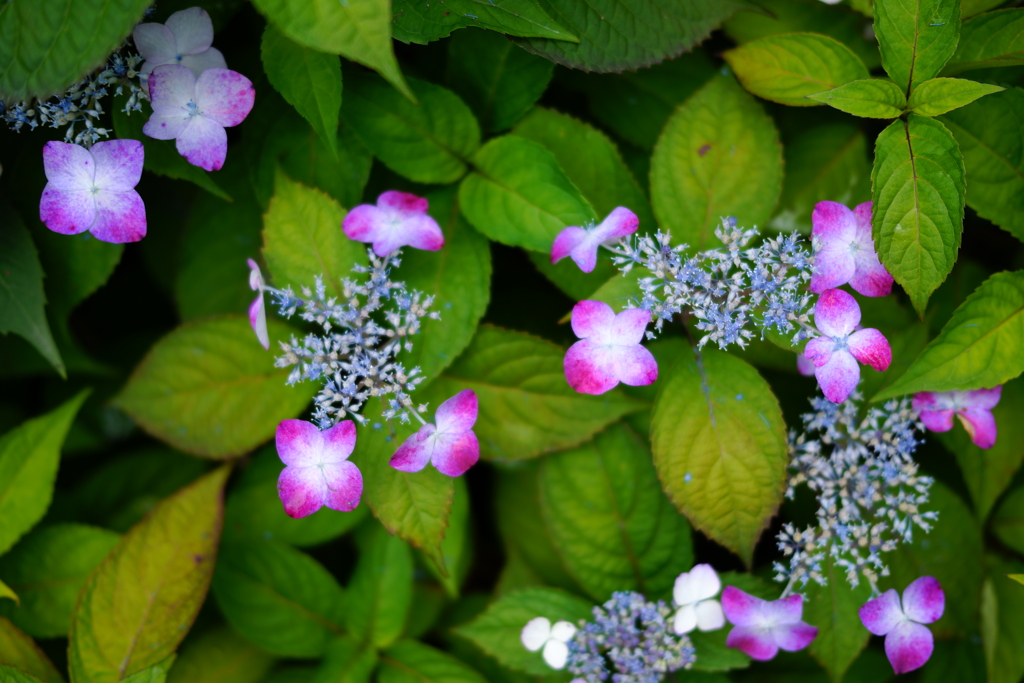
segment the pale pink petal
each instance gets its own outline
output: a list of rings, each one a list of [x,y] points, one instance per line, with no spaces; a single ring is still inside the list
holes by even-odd
[[[174,36],[177,54],[194,54],[202,52],[210,48],[214,35],[212,22],[207,12],[199,7],[193,7],[170,14],[165,24]]]
[[[844,205],[829,201],[822,201],[817,204],[812,214],[812,238],[817,245],[815,253],[815,270],[808,289],[817,293],[847,283],[855,273],[855,263],[849,248],[856,235],[856,221],[853,212]]]
[[[583,273],[589,273],[593,271],[596,266],[599,243],[588,234],[570,251],[570,256]]]
[[[892,360],[892,351],[889,343],[881,332],[872,328],[855,331],[847,340],[849,350],[856,360],[873,368],[878,371],[883,371],[888,368]]]
[[[530,651],[539,651],[549,639],[551,635],[551,621],[544,617],[536,617],[528,622],[521,631],[521,641],[525,648]]]
[[[779,649],[771,633],[760,627],[754,626],[735,626],[727,636],[726,646],[740,650],[755,660],[766,661],[775,657]]]
[[[127,243],[139,241],[147,234],[147,223],[144,201],[134,189],[126,192],[103,191],[95,193],[96,219],[89,231],[94,237],[102,241],[112,243]]]
[[[172,32],[167,26],[157,23],[144,23],[136,25],[132,35],[137,50],[145,61],[154,62],[158,65],[169,61],[175,58],[177,53],[175,38]]]
[[[802,617],[802,606],[803,598],[799,595],[792,595],[773,601],[765,602],[762,608],[762,613],[767,620],[772,624],[794,624],[800,622]]]
[[[890,589],[870,600],[860,607],[858,614],[862,623],[867,630],[874,635],[883,636],[889,633],[904,617],[898,593],[895,589]]]
[[[253,259],[249,258],[247,260],[247,264],[250,269],[250,274],[249,281],[250,287],[253,291],[262,290],[265,283],[259,266]]]
[[[400,226],[387,225],[380,232],[372,244],[374,252],[379,256],[383,257],[400,248],[406,244],[405,237],[402,232]]]
[[[264,296],[262,290],[249,307],[248,312],[251,326],[255,333],[259,342],[265,350],[269,350],[269,338],[264,300]]]
[[[222,53],[217,49],[212,47],[207,50],[198,54],[184,55],[180,61],[180,64],[190,69],[197,78],[205,71],[209,69],[219,68],[226,69],[227,65]]]
[[[885,296],[891,293],[894,279],[882,265],[877,254],[872,248],[871,252],[863,249],[856,251],[853,256],[856,267],[855,275],[848,281],[853,289],[864,296],[873,297]]]
[[[614,351],[616,359],[615,373],[618,380],[623,383],[630,386],[646,386],[654,383],[658,376],[658,368],[656,360],[651,352],[640,345],[626,346],[610,349]]]
[[[885,638],[885,652],[896,674],[901,674],[917,669],[924,665],[931,656],[934,646],[933,635],[928,628],[920,624],[909,621],[903,621],[892,630]]]
[[[940,394],[933,392],[919,392],[913,396],[912,402],[912,406],[914,410],[919,412],[929,410],[942,410],[946,408],[939,405],[940,399]]]
[[[594,238],[602,244],[613,244],[623,237],[634,233],[638,229],[639,220],[636,214],[627,208],[621,206],[614,209],[593,231]]]
[[[953,426],[953,419],[955,411],[951,409],[947,410],[935,411],[919,411],[919,416],[927,429],[934,432],[945,432],[951,430]]]
[[[802,622],[778,625],[772,628],[771,633],[774,640],[780,649],[791,652],[798,651],[808,646],[814,639],[818,632],[818,628]]]
[[[355,464],[347,461],[328,462],[321,468],[307,468],[320,471],[324,480],[325,492],[323,499],[325,505],[334,510],[346,512],[354,510],[359,504],[363,487],[363,482],[361,473]]]
[[[800,374],[806,376],[814,376],[814,362],[802,354],[797,354],[797,369]],[[829,349],[828,354],[832,353]]]
[[[673,592],[673,600],[678,605],[693,604],[714,597],[721,589],[721,582],[715,570],[708,564],[697,564],[690,571],[679,575],[675,581]]]
[[[196,81],[195,90],[196,104],[203,117],[211,119],[224,127],[238,126],[246,117],[254,106],[255,92],[252,82],[243,75],[225,68],[212,68],[203,71]]]
[[[176,110],[187,106],[189,102],[196,102],[196,77],[188,68],[177,64],[158,65],[148,77],[148,84],[154,115],[166,115],[161,109],[172,108]]]
[[[684,634],[693,631],[697,626],[698,622],[696,608],[694,604],[685,604],[677,610],[673,619],[673,629],[676,634]]]
[[[996,407],[1000,401],[1001,395],[1002,385],[989,389],[981,389],[965,392],[966,394],[963,400],[963,404],[966,408],[986,410],[990,410]]]
[[[766,601],[751,595],[733,586],[725,586],[722,595],[722,604],[725,615],[729,622],[739,627],[748,626],[758,626],[763,623],[762,608]]]
[[[64,191],[54,188],[49,182],[45,187],[41,197],[40,206],[40,220],[52,231],[67,235],[78,234],[89,230],[95,222],[97,214],[95,195],[86,190]]]
[[[848,283],[855,274],[856,270],[855,261],[847,246],[829,245],[820,249],[815,256],[814,272],[808,287],[812,292],[819,293]]]
[[[814,318],[816,326],[824,335],[835,338],[848,335],[854,331],[861,321],[861,311],[854,297],[845,291],[836,289],[828,289],[821,293],[815,305]]]
[[[567,256],[586,238],[586,231],[582,228],[573,226],[563,229],[555,239],[552,247],[551,258],[551,262],[555,263]],[[596,249],[595,251],[595,263],[596,261]]]
[[[400,214],[405,218],[420,214],[426,214],[429,207],[429,203],[427,199],[413,194],[394,190],[390,190],[379,195],[377,202],[377,206],[383,209],[387,209]]]
[[[973,443],[980,448],[989,449],[995,444],[997,437],[997,427],[994,416],[988,410],[972,409],[963,409],[956,411],[961,423],[970,436]]]
[[[467,389],[456,394],[439,405],[435,413],[435,421],[439,432],[450,434],[456,434],[470,431],[475,423],[478,415],[478,401],[477,396],[473,390]]]
[[[48,186],[54,189],[67,192],[90,189],[94,184],[96,162],[89,150],[78,145],[55,141],[45,143],[43,150],[44,171],[48,182]]]
[[[356,442],[356,432],[355,423],[351,420],[345,420],[320,433],[323,445],[323,456],[322,461],[326,463],[335,464],[346,461],[354,449]]]
[[[453,477],[460,476],[479,460],[479,444],[476,436],[471,430],[463,433],[454,435],[438,434],[435,439],[435,443],[431,459],[432,464],[443,474]]]
[[[153,113],[143,127],[143,133],[149,137],[160,140],[170,140],[179,137],[188,127],[194,118],[189,116],[186,109],[179,107],[163,107]]]
[[[902,600],[903,611],[909,619],[922,624],[932,623],[940,618],[944,611],[945,600],[944,593],[938,580],[930,576],[924,576],[917,579],[907,586],[903,593]]]
[[[282,421],[277,427],[275,439],[277,451],[280,459],[286,466],[307,467],[313,466],[319,461],[319,457],[323,447],[323,440],[319,429],[312,423],[296,419],[288,419]]]
[[[615,344],[624,345],[633,345],[640,344],[644,337],[646,328],[651,318],[651,312],[640,308],[625,309],[616,315],[608,341]]]
[[[833,353],[829,361],[815,370],[815,376],[825,396],[834,403],[841,403],[852,393],[860,379],[860,368],[857,362],[849,352],[844,350],[839,350]]]
[[[808,375],[815,375],[815,367],[820,367],[826,364],[831,358],[836,345],[835,341],[829,337],[816,337],[813,339],[809,340],[805,347],[803,357],[808,365],[809,369]]]
[[[279,497],[282,502],[285,511],[290,517],[298,519],[314,513],[323,506],[326,488],[324,476],[318,467],[289,467],[284,469],[279,476],[277,488]]]
[[[387,218],[384,211],[373,205],[363,204],[355,207],[347,213],[342,223],[342,228],[345,235],[352,240],[363,242],[372,242],[378,239],[382,234]]]
[[[725,625],[725,619],[723,610],[721,604],[716,600],[703,600],[695,605],[696,615],[696,625],[702,631],[708,631],[720,629]]]
[[[444,245],[444,239],[443,234],[438,224],[431,216],[425,214],[407,218],[400,226],[396,226],[395,232],[399,234],[402,242],[401,246],[407,245],[417,249],[432,251],[440,250]]]
[[[619,382],[617,375],[618,355],[613,350],[598,346],[589,339],[584,339],[570,347],[564,358],[564,369],[567,383],[578,392],[589,394],[603,394],[616,386]]]
[[[96,142],[90,150],[95,160],[95,185],[101,189],[125,192],[133,190],[140,180],[143,168],[144,150],[142,143],[136,140],[126,139]]]
[[[176,147],[178,151],[189,163],[209,171],[219,170],[225,161],[227,149],[227,137],[224,127],[215,120],[202,116],[195,116],[189,124],[176,139]]]
[[[863,240],[865,237],[870,238],[872,234],[872,201],[867,201],[856,206],[853,211],[856,229],[854,234],[858,240]]]
[[[571,319],[571,326],[577,337],[584,339],[600,335],[613,325],[616,316],[612,308],[607,303],[589,300],[585,300],[576,304],[573,309]]]
[[[433,436],[436,430],[435,425],[427,424],[422,427],[415,433],[408,437],[393,455],[389,462],[390,466],[398,470],[406,472],[417,472],[423,469],[431,459],[434,447],[434,441]]]

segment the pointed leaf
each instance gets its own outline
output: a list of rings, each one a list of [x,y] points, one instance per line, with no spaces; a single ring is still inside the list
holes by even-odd
[[[447,0],[442,3],[421,3],[414,0],[394,0],[393,11],[395,16],[393,29],[395,39],[407,43],[427,44],[445,37],[457,29],[476,26],[508,35],[566,40],[578,43],[579,39],[559,25],[536,3],[529,0],[499,0],[483,2],[479,0]]]
[[[360,644],[349,635],[343,634],[333,640],[329,646],[322,664],[309,679],[309,683],[369,683],[379,660],[378,652],[372,645]]]
[[[955,52],[943,70],[943,75],[954,75],[973,69],[1020,65],[1024,63],[1024,9],[1006,9],[980,15],[964,21],[960,29],[960,38]]]
[[[0,683],[40,683],[40,679],[12,667],[0,665]]]
[[[918,114],[926,116],[936,116],[964,106],[986,95],[1002,91],[1003,87],[979,83],[965,79],[949,78],[934,78],[922,83],[912,94],[908,103],[908,108]]]
[[[487,683],[486,679],[462,662],[448,654],[413,640],[402,640],[381,654],[380,666],[377,680],[381,683]]]
[[[849,82],[832,90],[811,95],[810,99],[821,102],[840,110],[860,117],[890,119],[901,116],[907,104],[906,97],[897,85],[888,79],[868,79]]]
[[[836,566],[831,557],[823,560],[822,573],[827,581],[827,586],[822,586],[813,581],[807,583],[803,618],[807,623],[818,626],[819,632],[808,648],[811,655],[826,669],[832,681],[841,681],[850,666],[867,644],[871,634],[864,627],[858,615],[858,609],[872,597],[871,587],[863,581],[855,589],[847,582],[845,569]]]
[[[168,677],[168,683],[256,683],[262,680],[273,664],[274,658],[268,653],[245,640],[229,627],[221,626],[188,641],[182,649]]]
[[[20,683],[15,679],[4,680],[3,676],[5,672],[9,677],[11,669],[25,673],[44,683],[64,683],[64,679],[53,664],[31,638],[19,630],[6,618],[0,616],[0,662],[4,662],[5,666],[0,666],[0,683]]]
[[[955,51],[959,32],[960,18],[960,3],[956,0],[876,0],[874,30],[878,38],[884,69],[908,98],[917,85],[936,76]]]
[[[413,556],[409,545],[401,538],[391,535],[380,525],[372,523],[363,527],[357,535],[359,559],[349,585],[349,602],[347,606],[345,624],[348,632],[360,643],[368,643],[378,647],[386,647],[397,640],[404,630],[413,595]]]
[[[124,683],[166,683],[167,677],[170,670],[176,660],[176,654],[172,653],[162,661],[150,667],[131,675],[124,679]]]
[[[981,601],[981,638],[985,653],[987,680],[991,683],[1012,683],[1021,679],[1024,674],[1024,623],[1018,617],[1024,606],[1024,593],[1019,586],[1007,578],[1008,574],[1021,572],[1024,568],[1020,562],[1008,560],[995,555],[987,555],[985,559],[987,574]]]
[[[45,288],[54,318],[63,319],[78,305],[106,283],[120,261],[125,245],[108,243],[92,238],[72,238],[47,230],[38,232],[32,237],[39,250],[39,258],[45,273]]]
[[[443,559],[443,566],[433,562],[426,563],[426,568],[442,586],[448,597],[455,599],[459,597],[461,586],[465,580],[471,565],[472,555],[471,516],[469,495],[465,477],[453,477],[454,493],[448,523],[441,543],[440,552]],[[417,584],[413,590],[425,587]],[[406,634],[411,633],[407,626]],[[413,608],[417,607],[415,598]],[[409,622],[414,618],[410,616]]]

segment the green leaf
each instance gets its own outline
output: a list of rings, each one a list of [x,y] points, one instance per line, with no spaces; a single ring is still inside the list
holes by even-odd
[[[549,252],[556,236],[565,226],[581,226],[596,218],[593,210],[561,168],[553,154],[538,144],[515,135],[508,135],[491,140],[480,149],[473,158],[473,171],[462,181],[459,191],[460,206],[465,216],[475,228],[491,239],[512,246],[519,246],[541,252]]]
[[[51,503],[60,457],[60,450],[75,417],[89,393],[86,389],[51,412],[23,423],[0,437],[0,517],[4,522],[0,527],[0,556],[43,517]]]
[[[426,568],[438,581],[445,590],[439,599],[443,603],[445,595],[456,600],[460,593],[460,589],[469,571],[472,558],[472,536],[470,502],[466,480],[462,477],[455,477],[453,481],[455,489],[447,526],[441,545],[442,565],[446,572],[442,572],[440,567],[433,562],[426,563]],[[412,605],[416,606],[415,598]],[[405,633],[409,635],[408,628]]]
[[[342,112],[344,119],[370,151],[395,172],[415,182],[440,184],[455,182],[466,173],[468,160],[480,145],[480,128],[470,108],[450,90],[428,82],[410,78],[409,83],[419,103],[415,104],[404,98],[373,75],[350,70]]]
[[[413,557],[409,545],[399,537],[390,535],[385,528],[375,523],[369,523],[357,534],[358,560],[353,576],[349,583],[349,601],[346,612],[345,625],[348,631],[358,642],[371,644],[377,647],[386,647],[397,640],[403,632],[412,600],[413,574]]]
[[[911,3],[900,0],[875,0],[875,10],[874,31],[878,38],[884,69],[908,98],[917,85],[936,76],[955,51],[958,38],[960,22],[960,3],[955,0],[915,0]]]
[[[88,579],[79,596],[72,622],[68,657],[72,680],[76,683],[104,683],[118,681],[160,662],[173,653],[186,634],[204,601],[215,563],[223,513],[222,490],[230,469],[225,465],[159,503],[144,520],[127,532]]]
[[[664,369],[652,418],[651,440],[655,463],[662,485],[671,500],[696,528],[740,556],[749,566],[755,544],[777,509],[785,488],[787,456],[785,425],[777,402],[768,385],[753,368],[737,358],[717,350],[706,349],[696,354],[689,352],[672,367]]]
[[[245,640],[229,627],[222,626],[205,632],[197,638],[189,640],[182,648],[179,656],[168,677],[168,683],[259,683],[274,663],[274,658],[265,651]]]
[[[875,146],[875,161],[872,173],[873,197],[873,237],[882,263],[907,292],[918,314],[923,316],[929,296],[944,280],[952,268],[960,245],[966,180],[963,159],[953,135],[937,120],[910,113],[907,119],[894,121],[878,136]]]
[[[7,584],[0,580],[0,599],[7,599],[12,601],[15,605],[20,607],[20,600],[18,596]],[[6,603],[0,602],[0,613],[3,613]]]
[[[272,24],[268,24],[264,31],[261,46],[261,55],[264,69],[271,84],[310,124],[334,155],[337,156],[337,133],[342,97],[342,78],[339,58],[304,47],[290,40]]]
[[[788,33],[762,37],[725,52],[723,57],[733,70],[742,85],[749,91],[763,98],[793,106],[813,106],[816,102],[809,101],[807,97],[855,80],[868,78],[868,71],[861,60],[844,44],[830,37],[814,33]]]
[[[1024,487],[1018,486],[1010,491],[1002,502],[992,518],[991,528],[996,537],[1009,548],[1024,555]]]
[[[874,396],[899,379],[913,363],[927,344],[930,336],[928,326],[917,320],[908,320],[902,326],[890,325],[863,309],[865,320],[879,321],[876,326],[889,340],[892,353],[892,361],[887,372],[865,372],[862,376],[862,382],[858,387],[863,395],[873,400]]]
[[[16,625],[30,635],[45,638],[64,637],[67,633],[71,623],[71,617],[79,592],[87,577],[117,543],[120,538],[119,534],[99,528],[76,524],[62,524],[38,529],[26,537],[7,554],[0,558],[0,574],[18,594],[21,601],[17,608],[11,603],[0,602],[0,615],[7,616]]]
[[[913,92],[908,103],[909,109],[922,116],[936,116],[964,106],[984,96],[1004,90],[1003,87],[974,82],[966,79],[948,78],[934,78],[920,84]]]
[[[205,319],[180,326],[157,342],[137,367],[126,385],[112,401],[151,435],[185,452],[216,459],[228,458],[248,452],[273,436],[279,421],[297,416],[309,401],[312,391],[309,386],[285,386],[288,369],[274,368],[272,355],[260,347],[246,318],[238,315]],[[272,345],[291,331],[283,325],[270,319],[269,326]]]
[[[96,239],[87,234],[72,237],[46,230],[39,230],[33,237],[39,252],[39,259],[46,274],[45,287],[51,311],[55,319],[64,319],[73,309],[107,282],[119,262],[124,251],[124,245],[107,243]]]
[[[382,654],[378,677],[379,683],[488,683],[478,673],[457,659],[445,653],[413,640],[404,640],[397,643]]]
[[[634,590],[655,599],[669,595],[677,575],[691,567],[693,560],[689,525],[663,494],[648,450],[643,442],[625,426],[613,425],[588,444],[544,458],[540,468],[539,485],[545,520],[569,571],[596,601],[604,601],[613,591]]]
[[[874,397],[875,401],[923,391],[951,391],[994,387],[1024,372],[1024,359],[1019,352],[1018,343],[1024,333],[1024,271],[997,273],[988,279],[959,306],[936,338],[932,340],[899,381]]]
[[[53,664],[31,638],[22,632],[4,617],[0,617],[0,662],[4,662],[8,666],[0,666],[0,680],[4,683],[11,681],[18,683],[17,679],[10,678],[12,669],[33,676],[33,680],[38,680],[44,683],[64,683],[64,679]],[[6,674],[9,679],[2,678]]]
[[[0,334],[16,333],[31,343],[36,349],[54,368],[62,378],[66,377],[65,367],[55,343],[44,311],[46,303],[43,286],[44,273],[29,233],[16,213],[8,206],[0,205],[0,209],[3,213],[3,225],[0,229]],[[77,239],[66,235],[64,239]]]
[[[973,69],[1019,65],[1024,64],[1024,9],[1007,9],[980,15],[964,21],[960,29],[960,38],[955,52],[943,70],[943,75],[954,75]]]
[[[988,569],[981,600],[981,633],[987,667],[988,683],[1013,683],[1020,680],[1024,672],[1024,624],[1019,616],[1024,607],[1024,591],[1006,576],[1011,573],[1020,572],[1024,568],[1019,562],[1007,560],[994,555],[985,557]]]
[[[446,82],[476,114],[484,131],[493,133],[508,129],[530,109],[545,91],[553,73],[554,66],[551,62],[527,53],[502,36],[492,32],[478,31],[460,31],[449,42]]]
[[[309,683],[369,683],[379,660],[378,650],[371,646],[362,645],[349,636],[344,634],[332,640],[329,645],[323,662]]]
[[[408,99],[415,101],[415,96],[403,77],[393,51],[391,40],[391,4],[389,0],[364,0],[342,3],[337,0],[310,0],[299,2],[291,0],[255,0],[254,4],[280,32],[299,45],[324,53],[340,55],[375,70]]]
[[[0,665],[0,683],[40,683],[39,679],[31,675],[11,667]]]
[[[447,0],[442,3],[422,3],[411,0],[395,0],[393,5],[394,17],[394,39],[409,43],[426,44],[448,36],[457,29],[476,26],[510,35],[546,38],[579,42],[577,38],[560,26],[536,3],[526,0]]]
[[[552,673],[538,652],[530,652],[523,647],[520,637],[523,627],[533,618],[544,616],[552,622],[565,620],[575,624],[580,620],[590,620],[592,606],[591,602],[553,588],[528,588],[503,595],[489,605],[486,611],[469,623],[455,629],[456,633],[468,639],[507,667],[535,675],[544,675]]]
[[[169,672],[176,660],[176,654],[172,653],[162,661],[152,666],[128,676],[127,678],[123,679],[125,683],[165,683]]]
[[[679,107],[666,125],[654,151],[651,170],[651,192],[654,211],[661,229],[671,231],[676,243],[685,243],[697,250],[715,246],[719,242],[712,233],[724,216],[735,216],[741,226],[764,225],[771,215],[781,191],[783,171],[782,151],[776,129],[757,101],[728,76],[717,76]]]
[[[810,99],[818,101],[850,114],[861,117],[886,119],[900,117],[908,104],[905,95],[895,83],[887,79],[867,79],[849,82],[832,90],[811,95]]]
[[[239,634],[271,653],[287,657],[314,658],[323,656],[332,637],[341,633],[346,611],[346,596],[338,582],[324,567],[311,557],[282,543],[268,541],[224,542],[212,585],[213,595],[226,619]]]
[[[118,49],[142,17],[150,0],[117,0],[110,2],[95,0],[59,0],[42,6],[19,4],[6,7],[0,14],[0,100],[11,103],[38,97],[44,99],[66,88],[105,62],[110,53]]]
[[[859,608],[872,597],[871,587],[865,582],[861,582],[857,588],[852,588],[846,579],[846,571],[836,565],[830,557],[822,562],[822,572],[828,583],[823,587],[812,580],[806,587],[806,599],[803,617],[806,622],[818,626],[818,634],[809,647],[809,653],[826,669],[832,681],[841,681],[850,666],[867,644],[871,634],[863,627],[858,612]]]

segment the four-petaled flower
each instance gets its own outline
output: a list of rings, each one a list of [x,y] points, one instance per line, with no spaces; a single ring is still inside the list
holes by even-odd
[[[885,636],[885,651],[896,674],[912,671],[924,665],[931,656],[934,646],[932,632],[922,624],[933,623],[942,616],[944,609],[944,594],[938,581],[929,575],[914,580],[903,592],[902,603],[895,589],[890,589],[864,604],[858,612],[864,626],[874,635]]]
[[[136,47],[145,62],[140,70],[144,87],[148,75],[158,66],[169,64],[179,64],[190,69],[196,77],[209,68],[226,68],[226,63],[221,52],[211,46],[214,35],[211,19],[206,11],[197,6],[171,14],[166,23],[141,23],[134,28],[133,37]]]
[[[680,574],[675,581],[673,596],[674,603],[679,607],[673,620],[673,629],[676,634],[682,635],[698,628],[703,632],[722,628],[726,622],[721,605],[718,600],[713,599],[721,589],[721,582],[714,569],[708,564],[698,564],[692,568],[690,572]]]
[[[279,457],[286,466],[279,476],[278,493],[287,514],[295,519],[311,515],[325,505],[331,509],[348,512],[358,507],[363,487],[362,476],[356,465],[348,461],[356,442],[355,424],[349,419],[321,432],[313,423],[290,418],[279,423],[276,434],[276,444]]]
[[[826,397],[834,403],[842,403],[855,388],[860,378],[860,368],[858,362],[867,364],[879,371],[887,370],[893,356],[888,341],[878,330],[871,328],[854,331],[861,319],[860,308],[853,296],[843,290],[827,289],[821,295],[815,306],[814,313],[815,324],[823,336],[812,339],[807,343],[804,354],[815,366],[814,373]]]
[[[894,279],[881,264],[873,244],[871,222],[872,202],[866,202],[859,205],[852,211],[844,205],[830,201],[822,201],[817,204],[812,214],[813,231],[812,236],[815,247],[815,269],[809,287],[812,292],[818,293],[849,283],[855,291],[866,296],[875,297],[889,295]]]
[[[586,273],[592,272],[596,265],[598,248],[603,245],[608,246],[616,244],[620,239],[633,233],[638,229],[639,220],[635,213],[625,207],[616,207],[599,225],[587,229],[579,227],[568,227],[561,231],[554,241],[551,256],[552,265],[568,255]]]
[[[269,339],[263,289],[265,285],[259,265],[251,258],[246,261],[250,269],[249,283],[251,289],[258,292],[257,298],[251,304],[248,311],[251,326],[264,349],[269,350]]]
[[[441,404],[435,412],[435,424],[426,424],[404,442],[390,459],[390,466],[405,472],[416,472],[422,470],[430,461],[443,474],[454,477],[462,475],[479,459],[479,443],[472,428],[477,418],[478,410],[477,396],[473,390],[465,389]]]
[[[573,309],[571,323],[574,333],[581,339],[570,347],[564,358],[564,369],[567,383],[579,393],[602,394],[613,388],[620,382],[633,386],[652,384],[658,377],[657,363],[650,351],[640,345],[647,325],[651,318],[651,312],[641,309],[628,309],[616,315],[610,306],[602,302],[586,300],[578,303]]]
[[[379,195],[376,206],[365,204],[354,207],[343,219],[342,226],[345,235],[355,241],[371,243],[376,254],[383,258],[400,247],[408,245],[417,249],[433,251],[440,250],[444,244],[444,237],[438,224],[427,212],[429,205],[427,199],[412,194],[391,190]]]
[[[114,140],[96,143],[90,150],[78,145],[54,141],[46,143],[43,150],[44,169],[48,182],[43,191],[40,203],[40,220],[52,231],[69,235],[89,231],[98,240],[115,243],[136,242],[146,235],[147,226],[144,202],[134,189],[141,177],[144,153],[142,144],[135,140]]]
[[[769,660],[776,656],[778,650],[798,651],[810,644],[817,635],[818,629],[802,621],[802,596],[794,595],[773,601],[768,601],[752,596],[737,588],[728,585],[723,592],[722,600],[725,616],[735,626],[727,636],[726,646],[738,649],[757,660]]]
[[[143,128],[145,135],[162,140],[176,139],[177,151],[192,164],[208,171],[218,170],[223,166],[227,150],[227,136],[224,128],[239,125],[253,108],[255,93],[252,83],[244,75],[222,68],[207,69],[197,78],[189,68],[179,65],[163,65],[155,68],[149,78],[149,84],[153,113]]]
[[[567,644],[576,633],[577,628],[567,621],[558,621],[552,626],[550,620],[544,617],[537,617],[528,622],[521,632],[521,641],[528,650],[535,652],[543,648],[543,657],[546,663],[553,668],[559,670],[565,667],[568,655],[568,649]]]
[[[952,429],[954,414],[958,417],[975,445],[983,449],[991,448],[995,444],[997,436],[997,426],[991,411],[1000,401],[1002,385],[993,388],[964,391],[934,392],[921,392],[914,396],[912,405],[926,427],[933,432],[944,432]]]

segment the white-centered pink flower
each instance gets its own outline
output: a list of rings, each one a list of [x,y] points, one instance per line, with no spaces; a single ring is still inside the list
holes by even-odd
[[[534,652],[543,649],[542,655],[546,663],[554,669],[560,670],[565,667],[569,653],[567,644],[576,633],[576,627],[567,621],[558,621],[553,625],[546,617],[537,617],[528,622],[521,631],[521,642],[529,651]]]
[[[269,339],[263,289],[265,284],[259,265],[251,258],[246,260],[250,270],[249,284],[251,289],[258,292],[257,296],[248,309],[250,323],[260,343],[265,349],[269,351]]]
[[[438,224],[427,212],[429,204],[427,199],[408,193],[393,190],[382,193],[378,198],[376,206],[365,204],[354,207],[343,219],[342,226],[345,235],[353,240],[372,244],[375,253],[382,258],[402,246],[410,246],[420,250],[438,251],[444,246],[444,237]]]
[[[794,595],[773,601],[768,601],[752,596],[737,588],[728,585],[722,593],[722,603],[725,616],[734,627],[727,636],[726,646],[738,649],[757,660],[769,660],[775,657],[779,649],[787,651],[798,651],[809,645],[817,635],[818,629],[802,621],[802,596]]]
[[[255,93],[252,83],[244,75],[222,68],[207,69],[197,78],[192,71],[182,65],[163,65],[155,68],[148,79],[153,113],[143,128],[145,135],[162,140],[175,139],[178,152],[192,164],[208,171],[218,170],[224,165],[227,149],[227,136],[225,128],[239,125],[253,108]]]
[[[945,432],[953,428],[953,416],[956,415],[970,436],[974,444],[983,449],[991,448],[995,444],[997,436],[997,426],[991,411],[1000,401],[1002,385],[993,388],[964,391],[934,392],[921,392],[914,396],[912,405],[926,427],[933,432]]]
[[[633,386],[652,384],[658,377],[658,368],[654,355],[640,344],[652,314],[644,309],[628,309],[616,314],[609,305],[599,301],[583,300],[574,307],[571,320],[572,330],[581,340],[571,346],[564,357],[564,369],[567,383],[579,393],[602,394],[613,388],[620,382]]]
[[[208,68],[226,68],[226,63],[222,53],[212,46],[214,34],[211,19],[206,11],[197,6],[172,13],[165,24],[153,23],[141,23],[133,30],[133,39],[138,52],[145,61],[140,70],[144,87],[148,76],[158,65],[177,64],[189,68],[197,78]]]
[[[430,462],[443,474],[454,477],[462,475],[479,460],[479,443],[472,429],[478,416],[478,400],[474,391],[467,388],[441,404],[435,412],[435,424],[426,424],[404,442],[391,458],[390,465],[399,471],[412,472],[420,471]]]
[[[639,220],[635,213],[625,207],[617,207],[598,225],[590,228],[568,227],[562,230],[554,241],[551,256],[552,265],[568,255],[585,273],[592,272],[596,266],[598,247],[603,246],[611,246],[618,243],[620,239],[633,233],[638,229]]]
[[[78,145],[54,141],[46,143],[43,150],[44,170],[48,181],[42,193],[40,204],[40,220],[52,231],[68,235],[89,231],[98,240],[115,243],[136,242],[146,236],[147,226],[145,208],[142,198],[134,189],[142,175],[144,152],[142,144],[135,140],[113,140],[95,143],[90,150]]]
[[[715,570],[708,564],[697,564],[688,572],[680,574],[675,581],[673,593],[673,601],[678,608],[673,619],[673,630],[680,635],[691,632],[695,628],[704,631],[718,630],[724,626],[725,619],[722,607],[719,601],[714,599],[721,589],[721,582]]]
[[[346,512],[355,509],[359,503],[363,487],[362,476],[356,465],[348,461],[356,442],[355,424],[349,419],[321,432],[313,423],[295,419],[280,422],[276,434],[276,444],[279,457],[286,466],[279,476],[278,492],[286,513],[293,518],[302,518],[314,513],[323,506]]]
[[[843,290],[829,289],[822,292],[815,305],[814,316],[815,324],[822,336],[809,340],[803,355],[814,364],[814,373],[826,397],[834,403],[842,403],[855,388],[860,378],[860,362],[869,365],[879,372],[887,369],[892,359],[891,347],[882,333],[872,328],[856,330],[861,318],[860,308],[853,296]]]
[[[906,673],[924,665],[932,654],[934,645],[932,632],[923,624],[932,623],[941,617],[944,611],[944,594],[938,581],[929,575],[917,579],[905,589],[901,600],[895,589],[891,589],[864,604],[858,612],[864,626],[874,635],[885,636],[885,651],[896,674]]]
[[[812,214],[812,236],[815,252],[815,270],[808,288],[813,292],[818,293],[849,283],[854,290],[863,295],[873,297],[885,296],[890,293],[894,280],[880,262],[873,243],[871,222],[872,202],[862,203],[853,210],[837,202],[823,201],[817,204]]]

